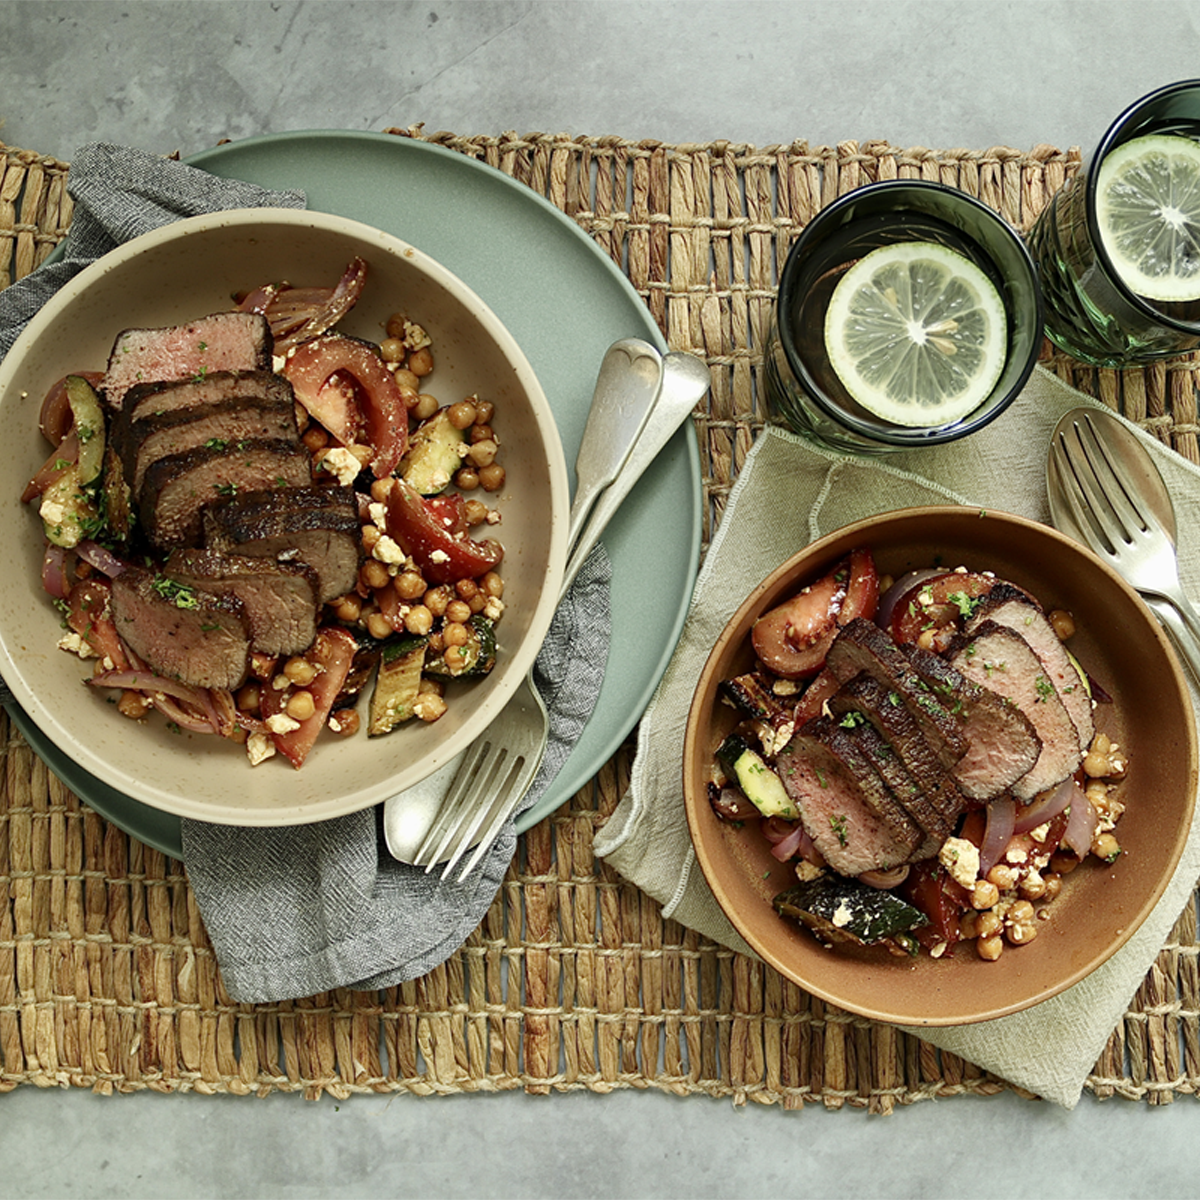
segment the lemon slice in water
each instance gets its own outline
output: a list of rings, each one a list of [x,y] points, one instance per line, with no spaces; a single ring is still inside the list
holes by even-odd
[[[1180,301],[1200,299],[1200,145],[1186,136],[1146,135],[1120,145],[1103,160],[1097,181],[1097,219],[1102,241],[1119,276],[1134,293],[1153,300]]]
[[[835,286],[826,317],[825,346],[834,370],[851,397],[874,416],[909,428],[942,426],[968,415],[988,397],[1005,364],[1008,323],[999,292],[981,269],[964,256],[936,243],[906,242],[875,249],[852,266]]]

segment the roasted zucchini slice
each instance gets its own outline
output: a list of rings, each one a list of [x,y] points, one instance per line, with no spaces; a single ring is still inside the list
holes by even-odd
[[[427,638],[406,637],[385,643],[381,649],[375,683],[369,707],[368,736],[377,736],[388,733],[398,725],[413,718],[421,681],[427,647]]]
[[[806,882],[801,882],[776,896],[773,902],[776,912],[805,924],[824,943],[849,942],[868,946],[890,940],[904,946],[906,937],[912,930],[928,923],[928,918],[916,908],[889,891],[872,887],[855,879],[828,873]]]
[[[729,735],[717,750],[716,757],[740,789],[764,817],[778,816],[790,820],[798,819],[798,810],[779,777],[767,764],[762,755],[752,748],[740,734],[734,733]]]
[[[447,661],[445,651],[429,658],[425,665],[425,673],[436,678],[474,678],[488,674],[496,664],[496,640],[493,622],[478,614],[471,617],[467,624],[468,640],[466,644],[457,648],[457,652]]]
[[[466,442],[466,434],[451,422],[446,408],[442,408],[420,425],[411,436],[408,450],[400,465],[400,476],[422,495],[434,495],[444,490],[462,464],[461,448]]]

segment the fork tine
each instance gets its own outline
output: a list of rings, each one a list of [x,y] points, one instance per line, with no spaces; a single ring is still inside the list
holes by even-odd
[[[1097,474],[1082,433],[1079,421],[1071,423],[1069,432],[1063,432],[1061,444],[1063,462],[1082,500],[1083,506],[1091,523],[1110,554],[1116,554],[1122,544],[1127,543],[1123,521],[1110,501],[1103,483]]]
[[[525,755],[516,755],[503,779],[496,786],[492,803],[478,806],[474,819],[465,824],[443,869],[442,878],[447,879],[464,854],[475,844],[475,852],[459,876],[459,882],[463,882],[491,847],[507,814],[524,793],[524,788],[520,786],[526,763]],[[477,839],[475,835],[481,827],[485,830]]]
[[[1080,433],[1080,440],[1101,488],[1110,506],[1124,525],[1125,541],[1131,541],[1135,532],[1144,532],[1151,525],[1136,499],[1136,488],[1131,482],[1124,468],[1109,452],[1090,418],[1085,417]]]
[[[1072,514],[1082,526],[1086,526],[1092,536],[1088,536],[1085,540],[1096,543],[1094,548],[1101,549],[1111,555],[1116,551],[1106,523],[1101,520],[1101,513],[1096,506],[1094,484],[1077,443],[1074,448],[1068,443],[1068,434],[1064,430],[1052,445],[1052,458],[1060,480],[1068,496]]]
[[[440,808],[436,819],[413,857],[414,865],[425,867],[427,871],[434,867],[463,819],[462,815],[478,792],[492,749],[492,741],[483,739],[472,747],[464,759]]]

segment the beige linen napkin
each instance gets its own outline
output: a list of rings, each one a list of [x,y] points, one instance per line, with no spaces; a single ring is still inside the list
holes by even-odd
[[[631,786],[597,840],[596,850],[621,874],[664,905],[664,914],[739,952],[752,953],[722,913],[694,858],[682,802],[682,745],[688,707],[706,657],[730,616],[750,589],[789,555],[821,536],[861,518],[913,505],[954,503],[998,509],[1050,523],[1043,465],[1057,419],[1075,406],[1095,403],[1039,367],[1022,394],[1005,415],[963,442],[871,459],[853,458],[826,451],[773,427],[758,438],[739,476],[699,577],[681,640],[640,727]],[[909,1031],[1067,1109],[1077,1104],[1085,1080],[1191,894],[1200,870],[1200,822],[1197,818],[1172,884],[1143,927],[1108,963],[1064,993],[1022,1013],[970,1026]],[[1146,435],[1140,434],[1167,479],[1178,514],[1183,581],[1194,595],[1200,583],[1200,471]]]

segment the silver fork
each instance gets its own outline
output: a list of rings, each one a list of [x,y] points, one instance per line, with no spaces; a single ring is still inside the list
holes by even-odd
[[[429,872],[444,861],[441,877],[445,880],[471,846],[474,850],[458,878],[464,881],[489,851],[504,824],[529,789],[539,769],[547,741],[548,715],[530,673],[485,733],[463,759],[431,829],[411,861]],[[585,525],[570,558],[559,595],[561,602],[609,520],[636,483],[688,416],[711,383],[708,368],[698,357],[673,351],[663,357],[661,385],[657,399],[620,471],[598,498],[591,518]]]
[[[1175,642],[1186,662],[1200,678],[1200,616],[1184,592],[1179,576],[1175,540],[1175,514],[1168,490],[1153,460],[1138,440],[1116,417],[1101,410],[1079,408],[1063,416],[1053,434],[1047,468],[1048,495],[1053,523],[1097,554],[1142,595]]]

